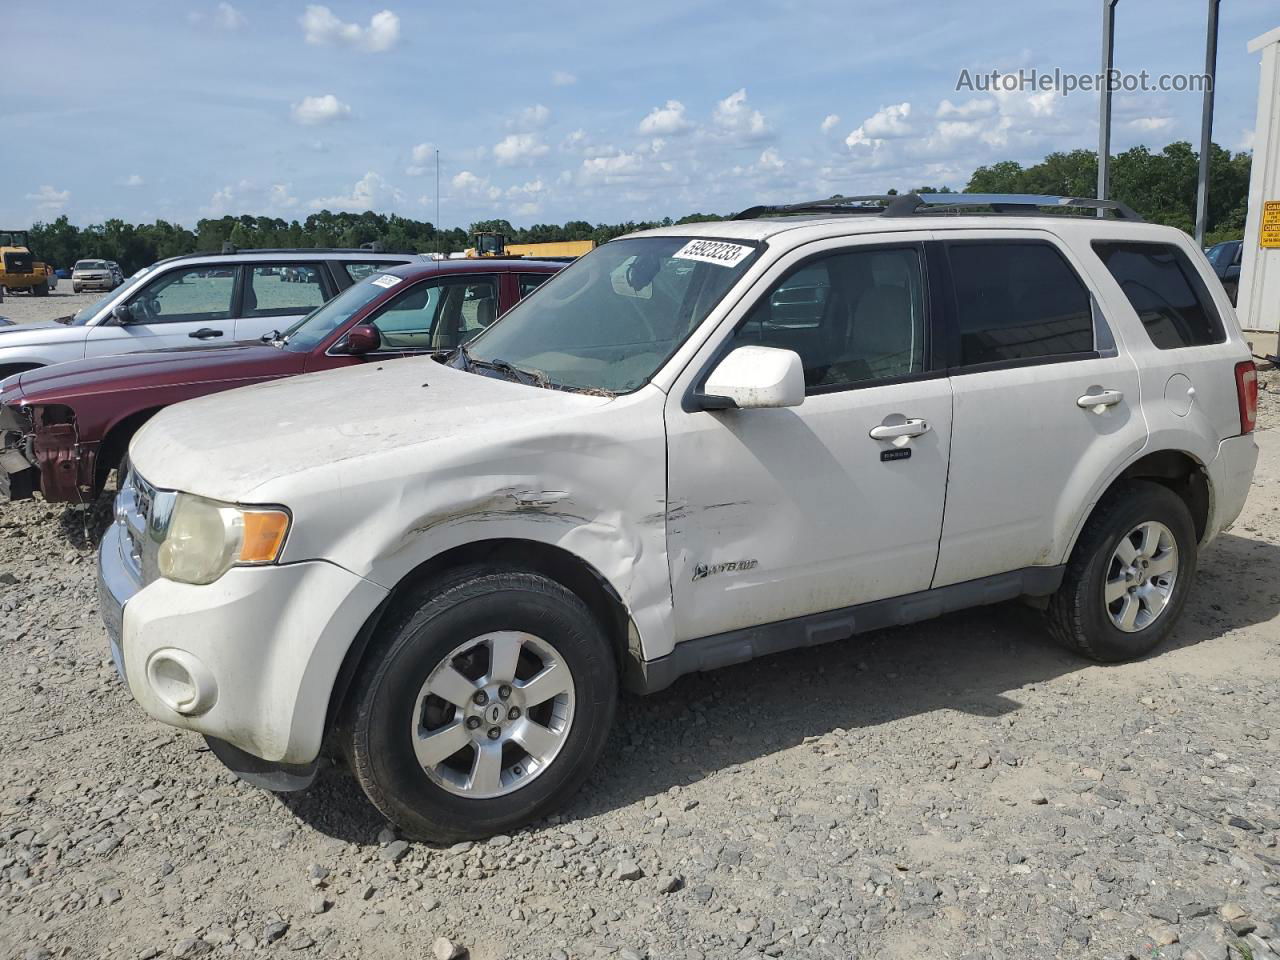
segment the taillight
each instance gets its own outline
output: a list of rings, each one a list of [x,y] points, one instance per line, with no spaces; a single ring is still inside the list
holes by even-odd
[[[1248,434],[1255,429],[1257,417],[1258,391],[1257,372],[1255,363],[1251,360],[1241,362],[1236,365],[1235,370],[1240,420],[1241,434]]]

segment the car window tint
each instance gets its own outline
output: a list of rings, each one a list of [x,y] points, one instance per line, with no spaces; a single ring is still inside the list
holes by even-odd
[[[370,261],[366,262],[343,262],[342,267],[353,282],[357,282],[379,272],[404,265],[404,261]]]
[[[552,274],[519,274],[519,296],[522,299],[531,293],[547,280]]]
[[[242,316],[249,317],[289,316],[305,314],[326,301],[319,266],[315,264],[257,265],[248,270],[248,281],[245,286]]]
[[[439,312],[442,290],[441,286],[432,282],[424,282],[411,287],[385,305],[368,321],[379,330],[383,349],[432,349],[431,335]]]
[[[925,346],[925,303],[922,266],[917,248],[880,249],[837,252],[809,263],[787,275],[758,302],[734,335],[733,346],[760,345],[793,350],[802,358],[807,392],[822,392],[867,382],[910,375],[924,370]]]
[[[1206,287],[1181,250],[1170,244],[1140,243],[1096,242],[1092,246],[1121,288],[1140,319],[1153,344],[1161,350],[1223,342],[1225,336],[1223,326]]]
[[[1027,360],[1086,353],[1095,350],[1091,299],[1087,289],[1063,257],[1050,244],[1033,241],[1011,242],[959,242],[948,243],[955,292],[960,342],[960,361],[963,366],[1015,360]]]
[[[129,300],[129,308],[136,323],[195,322],[230,319],[236,267],[195,266],[170,270],[155,279]]]

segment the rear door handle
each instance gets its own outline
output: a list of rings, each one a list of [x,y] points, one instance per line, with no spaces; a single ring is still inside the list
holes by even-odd
[[[202,328],[189,334],[189,338],[199,339],[204,340],[223,336],[223,331],[211,328]]]
[[[1076,402],[1079,407],[1100,414],[1106,408],[1120,403],[1123,399],[1123,393],[1118,390],[1102,390],[1096,393],[1087,394],[1078,398]]]
[[[902,423],[892,424],[882,424],[872,428],[869,432],[870,437],[877,440],[891,440],[902,437],[911,438],[920,436],[929,431],[930,427],[924,419],[909,419]]]

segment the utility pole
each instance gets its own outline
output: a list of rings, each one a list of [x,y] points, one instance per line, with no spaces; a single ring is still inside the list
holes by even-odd
[[[1114,66],[1114,37],[1115,7],[1119,0],[1102,0],[1102,66],[1103,84],[1100,93],[1097,200],[1108,199],[1112,103],[1111,77]],[[1104,217],[1105,211],[1099,208],[1098,217]]]
[[[1198,245],[1203,246],[1207,223],[1207,209],[1215,91],[1218,36],[1218,16],[1220,0],[1208,0],[1206,35],[1206,52],[1205,67],[1206,85],[1203,95],[1200,151],[1196,206],[1195,239]]]

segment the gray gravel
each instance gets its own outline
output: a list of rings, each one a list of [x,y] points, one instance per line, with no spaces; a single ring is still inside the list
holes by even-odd
[[[149,721],[115,679],[97,616],[90,545],[109,514],[106,500],[88,514],[27,502],[0,512],[0,638],[4,645],[0,730],[0,957],[193,957],[216,956],[557,958],[886,957],[976,958],[1141,957],[1268,960],[1280,951],[1280,735],[1274,719],[1280,700],[1280,431],[1266,431],[1256,484],[1242,520],[1203,557],[1200,581],[1171,643],[1145,662],[1110,668],[1088,665],[1049,644],[1032,610],[1012,603],[683,680],[656,698],[625,698],[604,764],[564,814],[513,835],[439,848],[406,843],[382,822],[352,783],[335,771],[308,794],[276,797],[247,787],[223,770],[198,738]]]
[[[5,317],[18,323],[46,322],[62,316],[73,314],[85,306],[94,303],[105,294],[101,291],[92,291],[74,294],[69,280],[59,280],[58,288],[44,297],[36,297],[23,293],[6,294],[0,305],[0,317]]]

